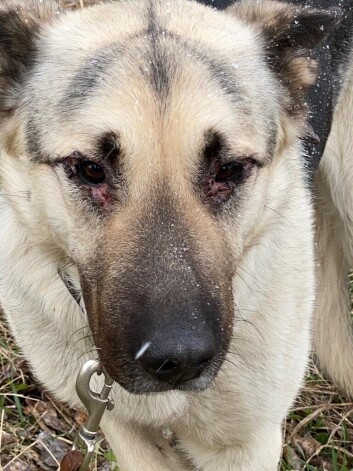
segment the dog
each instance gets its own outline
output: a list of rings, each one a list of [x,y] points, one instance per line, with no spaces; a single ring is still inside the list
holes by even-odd
[[[267,0],[243,0],[219,10],[190,0],[129,0],[98,5],[79,11],[63,13],[54,0],[9,0],[0,5],[0,108],[1,112],[0,241],[0,301],[16,339],[39,381],[61,400],[80,408],[75,389],[76,375],[86,360],[97,357],[115,382],[112,393],[116,408],[103,417],[102,428],[115,453],[120,471],[272,471],[277,469],[282,447],[282,423],[303,382],[312,343],[320,365],[347,395],[353,396],[353,340],[346,278],[353,259],[353,138],[351,128],[353,105],[350,4],[342,2],[341,8],[314,8]],[[176,438],[173,448],[165,438],[166,429]]]

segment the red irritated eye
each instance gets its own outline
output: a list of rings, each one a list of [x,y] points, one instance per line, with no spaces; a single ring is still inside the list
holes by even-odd
[[[205,181],[205,195],[212,200],[213,204],[219,205],[227,201],[238,187],[251,175],[252,169],[256,164],[255,159],[250,158],[223,163],[219,161],[215,161],[208,177]]]
[[[91,161],[85,161],[77,164],[76,167],[77,173],[83,182],[92,185],[102,184],[105,180],[105,173],[103,168],[99,165]]]
[[[240,183],[249,176],[250,176],[252,168],[257,165],[254,159],[249,157],[245,159],[234,161],[229,162],[222,165],[219,161],[215,163],[215,166],[213,172],[214,178],[216,182],[227,182]]]
[[[223,181],[231,179],[236,176],[236,172],[241,171],[241,164],[240,164],[236,162],[230,162],[219,167],[218,171],[216,172],[215,179],[217,181]]]

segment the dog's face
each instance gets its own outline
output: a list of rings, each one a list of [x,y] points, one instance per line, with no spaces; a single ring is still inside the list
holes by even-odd
[[[205,388],[215,376],[230,346],[234,308],[232,282],[238,262],[260,222],[274,168],[281,166],[281,157],[302,130],[304,92],[314,79],[313,66],[306,51],[327,31],[330,14],[299,13],[291,7],[269,2],[243,3],[227,15],[185,0],[166,2],[119,2],[65,15],[59,14],[51,2],[37,2],[9,3],[0,13],[5,39],[0,39],[2,131],[4,168],[2,182],[5,194],[11,195],[16,184],[27,190],[22,206],[15,205],[22,222],[47,246],[73,261],[79,272],[80,284],[92,334],[102,362],[112,377],[128,390],[137,393],[172,389],[197,390]],[[297,20],[305,25],[310,19],[311,27],[298,31]]]

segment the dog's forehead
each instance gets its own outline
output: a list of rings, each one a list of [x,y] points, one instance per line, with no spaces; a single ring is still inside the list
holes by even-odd
[[[185,137],[198,141],[208,129],[218,127],[227,134],[242,136],[241,151],[261,153],[265,150],[269,120],[274,122],[276,110],[272,76],[264,64],[261,45],[250,27],[228,16],[192,2],[117,2],[66,16],[56,27],[49,31],[41,49],[39,63],[31,81],[28,120],[28,134],[32,140],[39,139],[42,156],[64,154],[78,148],[89,148],[93,139],[108,130],[118,133],[127,140],[132,136],[136,146],[151,147],[163,136],[168,136],[168,142],[174,142],[173,152],[181,135],[185,145],[193,145]],[[255,132],[257,148],[251,149]]]

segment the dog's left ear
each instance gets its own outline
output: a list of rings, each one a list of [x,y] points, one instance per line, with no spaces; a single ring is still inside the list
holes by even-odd
[[[292,117],[301,117],[305,111],[304,96],[309,87],[315,84],[317,72],[317,63],[312,57],[314,48],[334,30],[341,19],[342,13],[339,8],[331,8],[327,10],[317,10],[297,7],[287,3],[269,0],[244,0],[230,7],[227,11],[246,23],[255,26],[264,39],[265,47],[265,57],[271,68],[288,91],[287,102],[284,107]]]
[[[37,39],[42,29],[57,17],[59,7],[56,1],[52,0],[1,0],[0,7],[0,118],[8,116],[17,106],[21,88],[30,72],[31,68],[35,63],[37,58]]]

